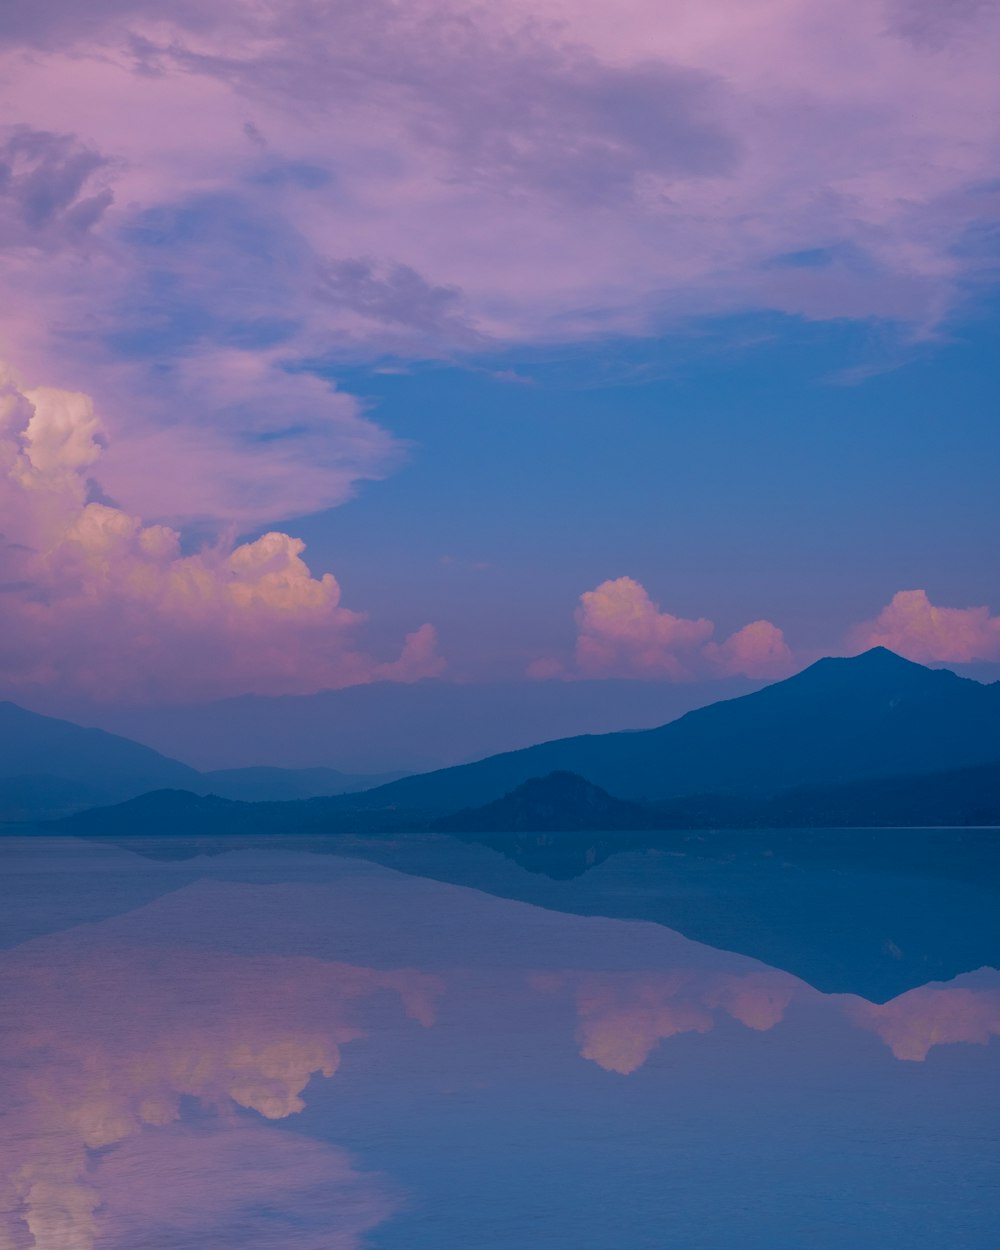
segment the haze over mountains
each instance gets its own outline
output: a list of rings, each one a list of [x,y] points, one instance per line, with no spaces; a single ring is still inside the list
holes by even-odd
[[[720,680],[678,684],[635,680],[459,682],[430,679],[410,684],[379,682],[309,695],[269,696],[246,695],[202,704],[166,706],[115,706],[59,702],[33,706],[38,711],[121,734],[202,771],[271,765],[291,769],[330,767],[350,773],[424,772],[579,733],[601,733],[658,726],[694,708],[759,689],[763,682],[736,677]]]

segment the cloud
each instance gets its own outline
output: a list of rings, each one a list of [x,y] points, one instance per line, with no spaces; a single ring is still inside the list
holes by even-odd
[[[964,663],[980,660],[1000,660],[1000,617],[991,615],[988,607],[948,608],[932,604],[925,590],[898,591],[874,620],[859,625],[851,633],[848,644],[856,651],[882,645],[917,662],[939,662]]]
[[[24,246],[51,247],[78,241],[96,224],[113,201],[110,189],[98,186],[98,178],[107,163],[105,159],[70,136],[35,130],[26,125],[0,130],[0,248]]]
[[[644,0],[552,0],[487,7],[446,0],[197,4],[191,0],[44,0],[6,7],[0,19],[0,113],[11,122],[0,137],[1,350],[30,374],[95,396],[112,441],[101,472],[122,507],[151,519],[265,525],[341,503],[359,481],[387,473],[399,457],[391,439],[327,381],[344,362],[393,356],[406,360],[654,332],[689,319],[766,308],[811,318],[888,318],[910,334],[932,332],[985,277],[983,225],[996,217],[996,7],[971,0],[816,3],[800,0],[715,0],[680,11]]]
[[[651,600],[643,584],[628,576],[606,581],[581,595],[576,614],[577,638],[572,669],[552,658],[541,657],[529,666],[528,675],[540,680],[560,676],[595,677],[631,677],[680,681],[723,676],[777,677],[789,674],[795,661],[780,629],[766,621],[754,621],[721,642],[714,641],[715,624],[706,618],[686,619],[663,611]]]
[[[425,624],[408,636],[398,657],[385,662],[365,653],[357,641],[365,616],[342,605],[340,586],[331,573],[314,577],[303,558],[303,541],[277,530],[240,544],[219,541],[186,553],[180,532],[164,524],[150,524],[106,499],[96,479],[105,453],[101,422],[88,395],[51,388],[20,390],[9,376],[0,394],[0,581],[6,585],[4,637],[0,643],[0,680],[11,690],[52,683],[101,699],[182,701],[245,692],[302,693],[378,680],[412,681],[441,672],[434,628]]]

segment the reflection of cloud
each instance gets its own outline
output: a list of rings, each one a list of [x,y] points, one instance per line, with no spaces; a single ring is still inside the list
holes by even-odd
[[[890,1048],[897,1059],[923,1062],[933,1046],[960,1042],[985,1045],[992,1036],[1000,1036],[1000,990],[984,990],[952,986],[927,985],[907,992],[885,1004],[874,1004],[859,998],[847,999],[845,1009],[849,1018],[859,1025],[876,1033]]]
[[[222,1198],[203,1213],[208,1220],[236,1219],[252,1196],[247,1177],[254,1168],[269,1171],[274,1199],[291,1194],[297,1157],[307,1159],[311,1191],[330,1184],[355,1183],[342,1154],[285,1135],[270,1137],[231,1118],[239,1107],[271,1120],[283,1119],[303,1109],[303,1092],[314,1074],[334,1075],[343,1044],[365,1036],[361,1006],[380,991],[398,996],[408,1017],[429,1026],[441,985],[437,979],[414,971],[379,971],[307,958],[249,957],[194,951],[162,952],[93,948],[78,955],[59,943],[24,948],[5,957],[0,972],[0,992],[9,1020],[0,1054],[0,1106],[5,1114],[7,1146],[0,1160],[0,1246],[19,1247],[25,1230],[34,1235],[36,1250],[90,1250],[91,1245],[135,1245],[134,1239],[105,1241],[102,1230],[139,1217],[136,1202],[168,1204],[172,1212],[189,1209],[191,1221],[202,1221],[198,1205],[207,1191],[206,1169],[190,1165],[200,1152],[210,1159]],[[143,1197],[127,1177],[150,1166],[189,1180],[194,1189]],[[179,1127],[183,1098],[195,1099],[209,1116],[221,1119],[207,1139]],[[264,1246],[353,1246],[351,1218],[366,1227],[365,1203],[348,1220],[341,1240],[264,1240],[239,1243]],[[238,1161],[242,1179],[228,1177],[224,1160]]]
[[[807,988],[788,974],[769,970],[741,975],[705,973],[688,968],[662,973],[610,973],[533,979],[535,989],[551,992],[565,983],[573,985],[578,1019],[577,1038],[583,1056],[607,1070],[627,1075],[643,1065],[658,1042],[682,1033],[706,1033],[714,1028],[720,1011],[756,1030],[766,1031],[781,1021],[794,993]]]
[[[408,636],[397,659],[384,663],[361,651],[356,641],[365,616],[342,606],[340,585],[330,573],[314,577],[302,557],[304,543],[282,532],[271,532],[245,544],[219,544],[185,555],[179,533],[165,525],[147,524],[110,502],[94,499],[93,473],[104,453],[103,430],[88,396],[49,388],[22,391],[0,371],[0,528],[8,543],[0,552],[0,582],[20,583],[24,589],[6,596],[0,678],[20,686],[57,681],[99,697],[180,699],[247,692],[303,693],[378,680],[412,681],[441,671],[434,629],[426,624]]]
[[[381,1177],[356,1172],[344,1150],[271,1128],[244,1124],[206,1130],[175,1126],[130,1139],[98,1161],[93,1177],[105,1203],[96,1219],[101,1250],[132,1250],[153,1245],[151,1229],[170,1229],[164,1246],[208,1245],[243,1250],[354,1250],[365,1232],[391,1215],[395,1204]]]
[[[581,1055],[609,1071],[627,1075],[641,1067],[660,1041],[685,1033],[708,1033],[718,1024],[720,1012],[757,1031],[767,1031],[780,1024],[791,1001],[820,1002],[855,1025],[880,1037],[897,1059],[923,1061],[933,1046],[948,1043],[986,1044],[992,1036],[1000,1036],[1000,990],[969,988],[957,985],[928,985],[909,991],[881,1005],[853,995],[824,995],[788,973],[769,969],[738,975],[676,969],[661,973],[633,972],[590,974],[566,973],[534,974],[528,982],[536,992],[553,995],[569,988],[574,995],[577,1015],[577,1039]]]

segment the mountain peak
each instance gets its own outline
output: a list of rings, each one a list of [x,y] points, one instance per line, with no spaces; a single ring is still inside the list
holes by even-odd
[[[876,689],[888,685],[898,687],[901,683],[908,687],[938,686],[944,682],[959,682],[966,680],[947,670],[934,669],[910,660],[883,646],[877,646],[852,656],[822,658],[792,677],[769,688],[776,691],[784,687],[809,687],[863,688]]]

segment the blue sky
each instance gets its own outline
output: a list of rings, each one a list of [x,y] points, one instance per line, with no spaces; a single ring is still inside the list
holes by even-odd
[[[718,0],[666,7],[651,0],[516,0],[492,11],[454,0],[156,2],[50,0],[0,25],[0,542],[0,585],[7,634],[0,652],[0,690],[12,697],[155,706],[245,695],[301,695],[379,682],[624,679],[677,684],[783,677],[821,654],[887,645],[917,661],[963,665],[1000,663],[1000,589],[997,585],[997,269],[1000,7],[914,0]]]

